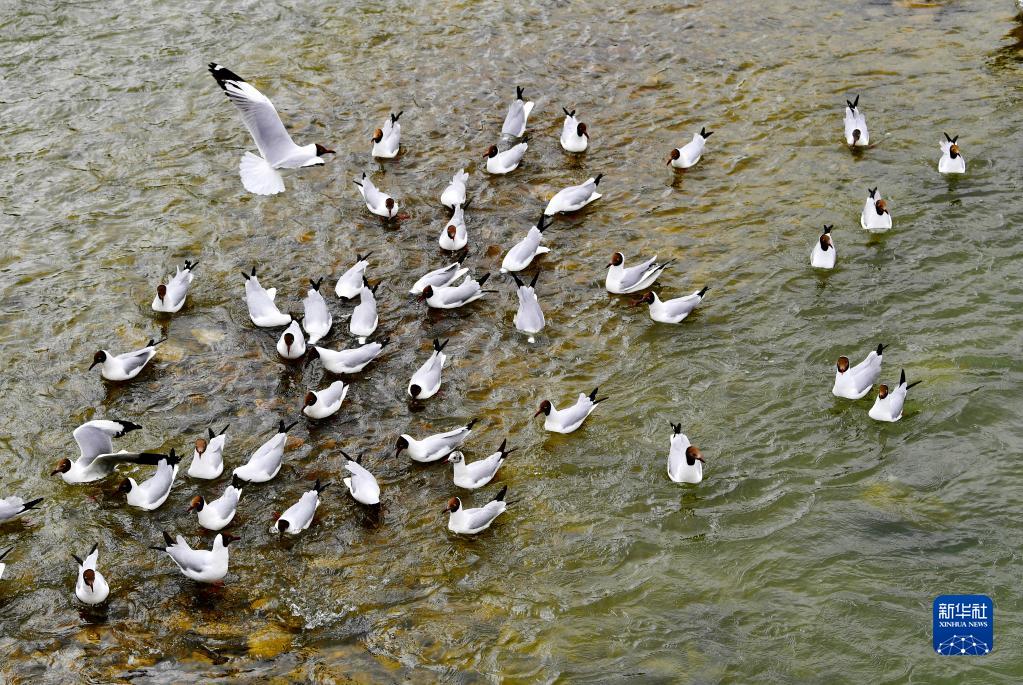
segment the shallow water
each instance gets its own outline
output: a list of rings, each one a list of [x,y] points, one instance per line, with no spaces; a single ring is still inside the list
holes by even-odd
[[[168,683],[195,678],[444,682],[1017,682],[1023,677],[1019,547],[1021,351],[1021,30],[1007,2],[758,3],[754,13],[743,3],[373,3],[41,3],[8,5],[0,35],[3,82],[0,292],[0,471],[3,491],[48,498],[39,512],[0,528],[0,548],[15,544],[0,590],[0,672],[6,680]],[[210,543],[184,508],[195,493],[218,494],[224,486],[180,477],[168,502],[154,514],[130,509],[114,491],[117,479],[75,488],[47,476],[56,460],[75,451],[71,430],[90,418],[123,417],[144,424],[121,447],[184,451],[208,427],[230,423],[227,469],[237,466],[285,417],[296,417],[305,389],[327,385],[321,367],[283,364],[274,351],[275,335],[250,326],[239,270],[257,264],[264,283],[297,312],[307,277],[335,278],[368,249],[380,290],[381,330],[395,341],[384,358],[358,377],[340,414],[322,423],[300,422],[278,479],[244,492],[226,587],[206,589],[182,578],[167,557],[148,549],[165,529]],[[469,265],[492,273],[553,191],[603,171],[602,200],[550,228],[538,289],[549,325],[532,347],[512,327],[515,291],[495,272],[492,296],[464,311],[432,313],[405,293],[419,273],[448,262],[435,243],[447,215],[436,198],[459,165],[470,170]],[[454,492],[449,469],[391,457],[395,436],[447,430],[473,417],[482,421],[466,452],[483,457],[506,436],[518,447],[493,485],[464,499],[483,503],[504,482],[515,504],[488,533],[470,540],[448,535],[440,509]],[[340,153],[324,167],[285,174],[286,194],[262,199],[245,194],[235,171],[251,141],[204,67],[212,59],[234,69],[272,97],[297,141],[325,143]],[[712,287],[702,308],[680,327],[659,326],[602,289],[604,264],[615,249],[679,260],[659,281],[662,296]],[[996,651],[981,659],[941,659],[930,648],[931,601],[948,591],[989,593],[996,601]],[[859,356],[886,342],[884,379],[920,379],[901,422],[883,426],[867,419],[868,401],[836,401],[828,392],[837,355]],[[378,519],[354,504],[340,485],[328,490],[313,529],[280,543],[267,527],[316,478],[340,480],[341,450],[366,454],[386,501]],[[481,164],[517,83],[536,101],[525,164],[508,177],[487,177]],[[157,334],[170,336],[155,364],[130,385],[112,386],[86,370],[95,349],[130,350]],[[573,436],[548,435],[529,417],[545,396],[560,404],[597,385],[612,398]],[[678,421],[707,457],[707,480],[697,488],[675,487],[664,475],[670,421]],[[113,596],[105,612],[83,612],[73,599],[74,562],[97,539]],[[435,337],[451,337],[443,394],[410,408],[403,389]],[[153,285],[185,257],[201,261],[187,307],[173,318],[153,315]],[[367,213],[349,179],[365,170],[398,198],[408,218],[389,227]],[[856,92],[869,119],[874,148],[854,157],[841,143],[842,103]],[[700,166],[682,175],[664,167],[665,155],[703,125],[716,132]],[[896,227],[872,237],[857,226],[865,189],[877,185],[890,200]],[[402,156],[380,164],[369,158],[373,128],[404,109]],[[556,143],[564,104],[589,124],[593,145],[583,156],[567,156]],[[833,223],[840,265],[826,276],[808,268],[809,252],[822,223]],[[941,132],[959,135],[970,173],[954,180],[935,173]],[[346,347],[348,305],[333,299],[332,347]]]

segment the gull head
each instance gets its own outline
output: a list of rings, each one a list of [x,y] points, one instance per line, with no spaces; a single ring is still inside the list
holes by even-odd
[[[72,462],[68,458],[60,459],[55,468],[50,475],[53,476],[59,473],[68,473],[72,466]]]
[[[409,445],[408,439],[404,434],[397,439],[396,446],[395,457],[398,457],[403,450],[408,449]]]
[[[878,399],[885,399],[889,393],[889,389],[887,385],[883,384],[879,386]]]
[[[448,462],[453,463],[462,463],[464,460],[464,455],[459,451],[453,451],[447,459]]]
[[[207,442],[205,438],[199,437],[195,442],[195,452],[199,455],[203,455],[207,448]]]
[[[667,160],[667,165],[671,165],[672,162],[678,160],[680,157],[680,150],[676,148],[671,151]]]
[[[186,512],[197,511],[202,511],[206,503],[203,497],[197,495],[190,500],[190,504],[186,511]]]
[[[541,414],[543,414],[548,417],[552,409],[551,402],[547,400],[543,400],[539,406],[539,408],[535,414],[534,412],[533,419]]]
[[[609,267],[616,266],[621,266],[624,262],[624,255],[620,252],[615,252],[612,256],[607,266]]]
[[[690,445],[686,450],[685,454],[688,464],[693,465],[697,459],[702,463],[706,463],[700,450],[694,446]]]
[[[157,295],[158,299],[162,302],[166,296],[167,292],[167,286],[162,283],[157,286]]]
[[[83,573],[83,580],[90,590],[94,590],[95,572],[93,569],[86,569]]]
[[[447,503],[447,505],[441,513],[454,513],[460,510],[461,506],[461,500],[457,497],[452,497]]]
[[[836,366],[839,373],[845,373],[849,368],[850,363],[848,357],[844,356],[840,356],[837,362]]]
[[[371,140],[376,143],[380,143],[383,137],[383,132],[381,128],[377,128],[374,133]]]
[[[492,158],[496,157],[498,153],[498,149],[496,145],[491,145],[483,157]]]
[[[313,406],[317,402],[317,398],[314,393],[310,391],[305,395],[304,402],[304,406],[307,407]]]
[[[104,363],[107,358],[107,353],[101,349],[94,354],[93,361],[89,368],[91,370],[95,365]]]
[[[587,127],[585,123],[580,122],[577,126],[577,136],[589,138],[588,137]]]

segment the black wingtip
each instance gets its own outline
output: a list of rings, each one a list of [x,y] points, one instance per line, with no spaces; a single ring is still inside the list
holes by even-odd
[[[158,340],[151,338],[150,337],[147,347],[155,346],[167,341],[168,337],[164,337]]]
[[[199,261],[190,262],[187,258],[184,262],[186,270],[192,271],[199,265]]]
[[[858,106],[859,96],[861,95],[857,94],[852,104],[852,108],[854,109]]]
[[[122,426],[121,431],[116,435],[121,436],[127,433],[135,430],[139,430],[143,427],[130,421],[122,420],[116,420],[114,421]]]
[[[403,113],[403,109],[401,112],[400,110],[396,116],[393,112],[390,114],[391,122],[392,124],[396,123],[400,118]]]
[[[482,277],[477,280],[478,285],[483,286],[490,277],[490,272],[486,272]]]
[[[597,394],[599,389],[599,386],[593,389],[589,395],[589,399],[592,401],[595,400]]]
[[[516,86],[516,98],[519,100],[523,100],[523,87],[519,86]]]
[[[504,501],[507,491],[507,485],[502,487],[502,488],[495,497],[493,501]]]
[[[295,426],[299,423],[298,419],[290,424],[285,424],[284,420],[280,420],[278,433],[287,433]]]
[[[466,258],[468,254],[468,249],[465,249],[457,256],[456,261],[460,266]]]
[[[177,464],[181,461],[181,456],[176,454],[175,450],[172,448],[166,458],[167,463],[172,466]]]
[[[702,298],[706,293],[709,289],[709,286],[705,286],[699,291],[698,291],[697,295]]]
[[[472,430],[474,425],[478,422],[478,418],[472,418],[464,427],[468,430]]]
[[[868,188],[868,194],[872,199],[875,195],[877,191],[878,187],[874,187],[873,189]]]
[[[41,497],[26,502],[22,505],[23,507],[23,511],[29,510],[35,507],[45,499]]]
[[[83,560],[81,558],[74,554],[70,556],[77,562],[79,566],[83,566],[84,564]]]
[[[876,352],[878,356],[882,356],[883,352],[883,350],[888,346],[884,344],[879,344],[876,349]]]
[[[231,486],[239,490],[243,489],[245,482],[238,477],[238,476],[234,474],[232,475]]]
[[[603,173],[598,173],[596,177],[594,177],[594,184],[598,186],[603,176]]]
[[[227,431],[230,426],[230,424],[225,424],[223,428],[221,430],[218,435],[224,435]]]
[[[161,531],[165,542],[167,546],[172,546],[176,543],[166,531]]]
[[[98,541],[94,543],[94,544],[87,555],[91,555],[96,552],[98,548],[99,543]]]
[[[318,478],[315,483],[314,488],[317,493],[322,493],[325,489],[331,485],[331,483],[320,484],[322,483]]]
[[[222,89],[226,91],[226,82],[230,81],[243,82],[245,80],[232,71],[212,61],[208,66],[209,71]]]
[[[437,352],[441,352],[447,345],[451,338],[446,339],[442,342],[438,339],[435,338],[433,341],[434,350]]]
[[[311,278],[309,280],[310,285],[313,290],[318,292],[320,287],[322,284],[324,277],[321,276],[317,281]]]
[[[11,546],[0,554],[0,561],[2,561],[14,548],[14,546]]]
[[[511,274],[515,283],[516,287],[523,287],[524,283],[515,272],[512,272]]]

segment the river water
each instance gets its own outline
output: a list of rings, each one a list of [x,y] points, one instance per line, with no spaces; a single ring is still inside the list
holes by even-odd
[[[102,3],[7,3],[0,35],[3,87],[0,282],[0,493],[47,497],[39,511],[0,528],[0,547],[14,546],[0,589],[0,673],[7,682],[172,682],[225,679],[344,682],[1019,682],[1023,677],[1020,574],[1021,322],[1021,29],[1008,2],[629,2]],[[321,365],[285,365],[274,352],[275,336],[248,323],[239,270],[255,264],[285,309],[298,309],[307,278],[325,276],[330,287],[358,252],[371,251],[388,353],[357,378],[341,413],[323,423],[300,422],[277,480],[245,489],[226,586],[205,588],[186,580],[154,546],[163,529],[210,544],[185,508],[193,494],[217,495],[224,485],[179,478],[168,502],[153,514],[127,507],[112,479],[75,488],[48,476],[58,458],[76,453],[70,431],[91,418],[121,417],[143,424],[121,447],[182,452],[209,427],[230,423],[227,469],[237,466],[283,418],[296,419],[305,389],[327,385]],[[507,483],[514,504],[490,531],[470,540],[448,534],[441,508],[454,491],[448,465],[420,466],[392,455],[396,436],[448,430],[474,416],[481,421],[466,450],[470,459],[486,455],[506,436],[516,448],[494,484],[464,498],[478,505]],[[286,194],[264,199],[242,191],[236,164],[253,143],[205,68],[213,59],[237,71],[273,99],[297,142],[321,142],[339,151],[324,167],[285,174]],[[553,191],[601,172],[603,200],[549,228],[538,289],[549,326],[532,346],[513,327],[514,289],[496,273],[503,251],[527,229]],[[447,216],[436,198],[462,164],[470,171],[469,264],[492,275],[493,294],[463,311],[430,312],[406,292],[418,274],[447,262],[436,243]],[[661,326],[602,289],[605,263],[614,250],[678,260],[659,281],[662,296],[711,287],[703,307],[681,326]],[[996,604],[996,649],[984,658],[939,658],[930,647],[931,602],[938,593],[991,594]],[[339,484],[327,490],[312,529],[283,543],[268,532],[273,518],[317,478],[340,480],[341,450],[363,454],[384,488],[379,517],[357,506]],[[899,424],[868,420],[870,400],[838,401],[829,393],[836,356],[858,357],[887,342],[883,378],[919,380]],[[488,177],[481,167],[517,84],[536,102],[525,163],[509,177]],[[155,363],[133,382],[115,387],[86,370],[95,349],[130,350],[157,335],[169,336]],[[530,417],[542,398],[561,404],[597,385],[611,398],[572,436],[549,435]],[[664,475],[670,421],[679,422],[707,457],[706,482],[678,487]],[[74,563],[97,539],[113,595],[104,611],[83,611],[73,598]],[[402,393],[434,337],[451,337],[443,394],[414,408]],[[150,310],[155,284],[185,258],[201,260],[186,309],[171,318]],[[367,213],[350,180],[364,170],[399,199],[404,218],[389,226]],[[859,92],[874,147],[855,156],[841,143],[843,102]],[[403,110],[403,153],[393,162],[372,161],[370,135],[391,110]],[[890,198],[894,230],[872,237],[857,225],[867,186]],[[578,111],[593,136],[589,152],[571,157],[557,145],[562,105]],[[715,133],[698,168],[673,174],[664,158],[704,125]],[[834,224],[839,268],[826,276],[808,267],[810,249],[823,223]],[[936,173],[942,131],[959,136],[969,173],[950,179]],[[346,347],[348,305],[330,296],[336,323],[328,345]]]

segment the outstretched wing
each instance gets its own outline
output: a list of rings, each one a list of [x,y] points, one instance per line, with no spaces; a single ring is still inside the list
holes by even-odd
[[[250,84],[233,72],[215,63],[211,63],[208,68],[218,84],[238,109],[262,156],[271,164],[276,164],[291,155],[296,146],[287,132],[273,104],[269,99]]]

